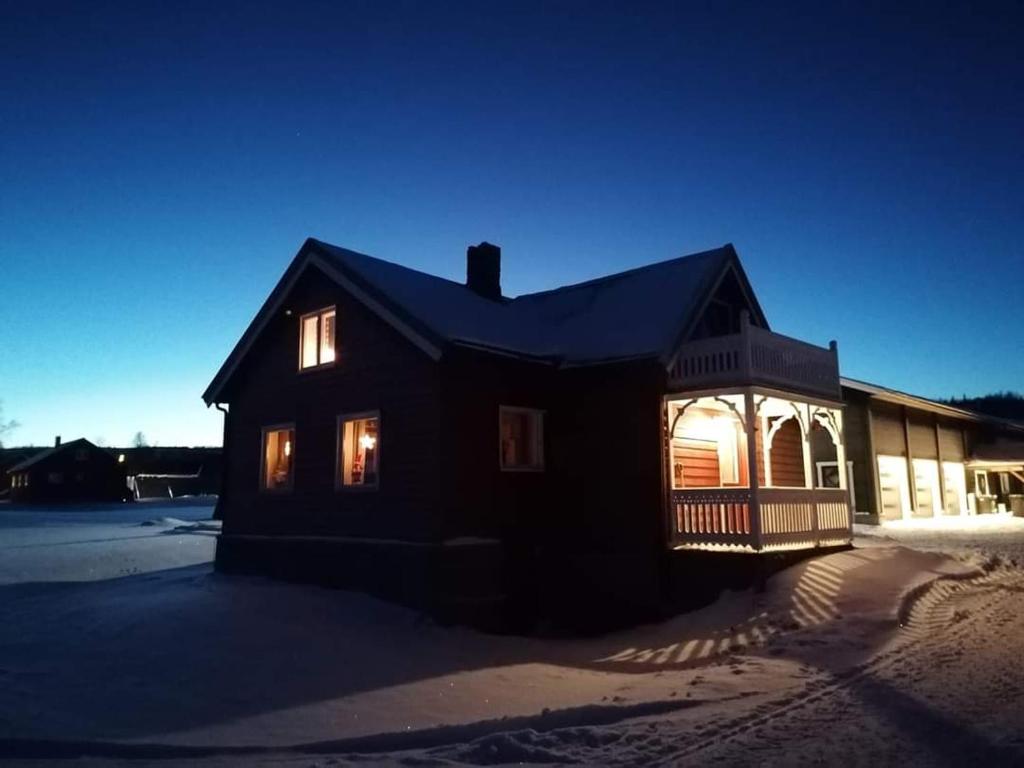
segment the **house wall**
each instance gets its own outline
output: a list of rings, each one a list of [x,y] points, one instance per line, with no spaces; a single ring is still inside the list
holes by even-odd
[[[226,457],[223,513],[225,534],[270,534],[340,536],[423,542],[441,537],[440,504],[441,389],[438,365],[314,268],[300,278],[284,305],[292,314],[279,313],[270,323],[230,382],[227,392],[230,410],[225,441],[232,448]],[[380,410],[380,481],[378,490],[336,489],[337,415]],[[302,314],[335,304],[337,363],[324,369],[298,372],[299,320]],[[279,493],[261,491],[262,427],[285,423],[295,424],[293,490]]]
[[[963,462],[965,457],[964,450],[965,439],[964,435],[965,429],[963,425],[948,419],[939,419],[939,443],[943,461]]]
[[[558,389],[559,405],[552,433],[552,460],[559,469],[549,527],[559,568],[548,587],[563,591],[566,603],[581,612],[610,612],[616,609],[645,611],[659,602],[667,560],[666,535],[667,431],[662,400],[668,379],[664,367],[654,361],[569,369],[561,372]]]
[[[909,427],[909,435],[912,454],[915,459],[938,459],[935,428],[935,416],[930,413],[907,409],[907,415]]]
[[[879,401],[871,401],[870,405],[874,434],[875,454],[897,456],[906,456],[906,449],[905,432],[902,407]]]
[[[871,447],[868,404],[867,398],[854,391],[843,389],[844,405],[844,437],[847,460],[853,462],[854,492],[858,512],[874,515],[878,515],[877,502],[875,495],[875,480],[877,472],[877,465],[871,451]]]

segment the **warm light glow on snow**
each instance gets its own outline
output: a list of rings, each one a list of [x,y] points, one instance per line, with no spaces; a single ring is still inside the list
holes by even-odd
[[[1000,529],[1010,527],[1015,529],[1024,527],[1024,518],[1015,518],[1011,513],[993,513],[977,515],[950,515],[926,518],[910,518],[892,521],[885,521],[880,524],[880,528],[902,531],[925,530],[953,530],[972,531]]]

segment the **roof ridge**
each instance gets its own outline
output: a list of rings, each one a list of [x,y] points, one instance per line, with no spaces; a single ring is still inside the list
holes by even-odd
[[[515,296],[513,302],[520,299],[541,296],[589,287],[597,284],[615,281],[641,272],[692,259],[704,258],[720,254],[732,248],[732,243],[727,243],[722,246],[655,262],[645,264],[622,271],[589,279],[578,283],[572,283],[550,289]]]
[[[308,238],[315,244],[332,250],[341,252],[363,258],[414,273],[462,288],[469,288],[466,284],[461,282],[392,261],[360,252],[351,249],[336,245],[314,238]]]

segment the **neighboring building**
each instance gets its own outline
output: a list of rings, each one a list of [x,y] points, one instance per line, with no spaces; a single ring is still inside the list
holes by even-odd
[[[904,519],[1010,511],[1024,516],[1024,426],[844,377],[842,381],[846,413],[847,470],[854,508],[866,522],[881,522]]]
[[[820,348],[772,333],[731,245],[559,289],[507,299],[500,292],[500,249],[487,243],[469,248],[465,286],[314,240],[306,241],[204,394],[207,404],[227,405],[224,426],[225,473],[220,505],[225,524],[217,546],[217,567],[344,585],[443,613],[508,600],[527,604],[541,593],[563,592],[570,602],[602,609],[660,604],[680,564],[702,560],[696,550],[753,553],[847,545],[852,536],[845,473],[814,474],[817,462],[846,463],[836,347]],[[683,587],[698,593],[706,577]]]
[[[54,447],[36,452],[30,457],[14,465],[7,470],[10,500],[15,503],[37,504],[123,501],[126,497],[125,475],[112,455],[83,438],[63,444],[57,436]]]

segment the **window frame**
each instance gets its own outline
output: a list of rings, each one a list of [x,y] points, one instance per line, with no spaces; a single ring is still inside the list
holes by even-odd
[[[326,369],[334,366],[338,360],[337,339],[338,326],[336,305],[330,305],[300,315],[298,319],[299,332],[298,337],[298,354],[297,358],[298,368],[298,374]],[[311,317],[317,317],[316,345],[317,363],[309,366],[303,366],[303,351],[305,336],[305,321]],[[322,363],[320,359],[322,349],[323,323],[322,316],[334,312],[335,329],[334,334],[334,359]]]
[[[374,492],[379,490],[381,484],[382,466],[383,423],[380,409],[373,410],[338,414],[336,418],[335,433],[336,444],[335,463],[335,490],[343,492]],[[344,437],[343,427],[346,422],[363,420],[376,419],[377,424],[376,467],[376,478],[374,483],[348,484],[344,483]]]
[[[546,418],[546,410],[528,407],[504,405],[499,405],[498,422],[498,440],[497,444],[498,450],[499,468],[500,472],[515,472],[540,473],[545,472],[546,466],[545,445],[545,434],[544,425]],[[502,448],[502,427],[503,415],[507,413],[524,414],[536,419],[534,431],[534,448],[536,452],[538,461],[536,465],[512,466],[505,466]]]
[[[987,471],[983,470],[975,470],[974,474],[975,486],[974,490],[976,496],[983,496],[987,497],[991,495],[990,490],[990,485],[988,480]],[[985,491],[981,493],[979,479],[984,479]]]
[[[288,494],[294,492],[295,482],[295,458],[297,446],[297,431],[294,422],[282,422],[261,427],[261,437],[259,442],[260,462],[260,471],[258,477],[258,488],[261,493],[273,495]],[[293,433],[291,452],[290,478],[287,487],[281,488],[274,488],[268,487],[266,474],[267,470],[266,460],[267,438],[268,433],[289,430]]]

